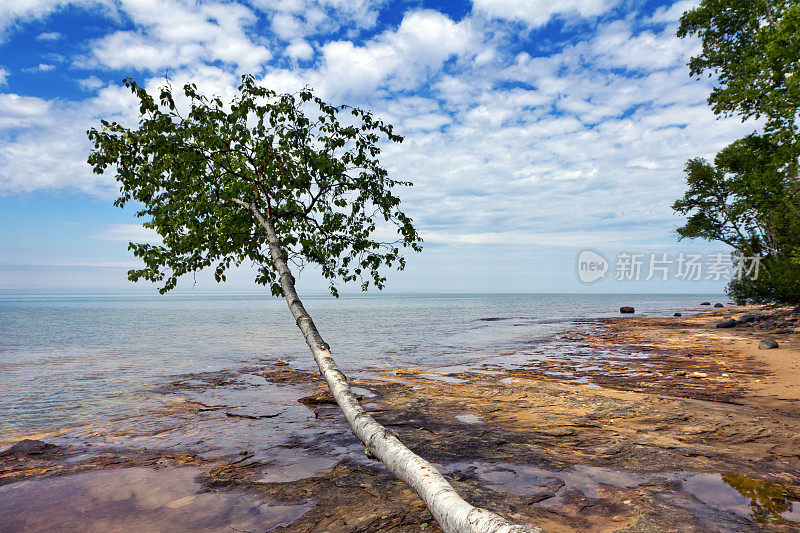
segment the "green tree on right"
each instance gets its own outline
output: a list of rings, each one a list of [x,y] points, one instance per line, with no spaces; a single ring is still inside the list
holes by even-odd
[[[678,229],[679,238],[702,238],[728,244],[741,256],[761,256],[761,269],[756,280],[746,276],[730,281],[728,293],[737,302],[762,302],[767,301],[800,302],[800,180],[798,176],[800,149],[800,2],[773,0],[703,0],[697,7],[684,13],[678,31],[678,37],[697,36],[703,49],[689,61],[691,76],[709,75],[717,81],[707,101],[716,115],[763,119],[763,131],[736,141],[719,152],[712,163],[701,158],[689,159],[685,168],[688,190],[671,207],[688,218],[686,224]]]

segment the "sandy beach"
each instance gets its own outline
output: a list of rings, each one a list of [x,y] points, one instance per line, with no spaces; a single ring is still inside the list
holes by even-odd
[[[483,365],[433,370],[390,368],[352,381],[366,408],[413,449],[438,465],[468,501],[548,531],[748,531],[759,527],[791,532],[800,529],[800,340],[796,311],[751,306],[716,309],[691,316],[655,318],[638,316],[590,320],[539,349],[546,355],[514,370],[499,368],[489,357]],[[236,376],[221,371],[183,376],[161,391],[164,398],[158,414],[94,425],[6,440],[0,458],[0,520],[9,530],[113,531],[118,530],[286,531],[309,532],[438,531],[438,527],[414,493],[365,455],[359,443],[349,434],[317,375],[279,363],[266,363]],[[778,318],[765,329],[761,318],[748,326],[716,328],[725,317],[740,318],[753,311]],[[281,427],[268,428],[279,411],[304,430],[282,437]],[[272,439],[283,453],[266,455],[254,439]],[[780,343],[776,349],[758,349],[759,340],[768,336]]]

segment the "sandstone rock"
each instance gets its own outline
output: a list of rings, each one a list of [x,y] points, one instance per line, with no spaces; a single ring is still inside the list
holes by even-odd
[[[324,405],[335,404],[335,400],[331,394],[327,391],[320,391],[316,393],[299,399],[298,401],[303,404],[312,409],[319,405]]]
[[[570,436],[575,434],[575,430],[567,427],[563,427],[561,428],[551,428],[538,430],[537,433],[548,436],[557,437],[561,437]]]
[[[778,348],[779,344],[773,338],[766,337],[761,340],[758,346],[759,349],[769,349]]]
[[[707,377],[707,373],[695,371],[689,374],[689,377],[696,378],[705,378]]]

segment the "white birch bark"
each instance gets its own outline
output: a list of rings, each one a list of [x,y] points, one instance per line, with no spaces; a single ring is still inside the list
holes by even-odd
[[[322,375],[354,434],[364,445],[367,453],[381,461],[394,475],[412,488],[422,499],[442,529],[448,533],[541,533],[539,528],[511,523],[493,512],[472,506],[460,497],[454,489],[433,465],[411,451],[398,439],[396,433],[380,425],[364,410],[351,390],[344,374],[340,371],[331,355],[329,346],[322,338],[296,292],[295,282],[271,221],[263,216],[256,204],[249,204],[237,199],[236,203],[250,210],[267,233],[271,258],[278,273],[283,294],[300,330],[313,354]]]

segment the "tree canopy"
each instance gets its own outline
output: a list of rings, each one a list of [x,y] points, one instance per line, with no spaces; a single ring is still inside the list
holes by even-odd
[[[706,74],[717,79],[708,101],[715,114],[764,119],[764,131],[736,141],[718,153],[712,164],[699,158],[689,160],[685,168],[688,190],[672,207],[675,211],[688,217],[685,225],[677,229],[680,238],[699,238],[726,243],[743,256],[763,255],[765,271],[757,280],[732,280],[728,293],[739,301],[787,300],[800,302],[800,181],[798,177],[800,141],[800,3],[786,0],[702,0],[699,5],[683,14],[678,32],[679,37],[698,36],[702,44],[701,52],[689,60],[690,75]]]
[[[740,115],[743,120],[753,117],[766,117],[765,131],[782,137],[784,142],[797,143],[796,137],[800,131],[798,111],[800,104],[800,78],[797,74],[800,63],[800,4],[794,0],[704,0],[696,7],[683,14],[678,31],[678,37],[699,36],[702,44],[702,52],[691,58],[689,65],[691,75],[707,74],[716,77],[716,82],[708,101],[715,113],[725,115]]]
[[[162,238],[162,244],[130,243],[129,247],[145,266],[128,272],[130,281],[142,279],[159,283],[162,294],[174,288],[181,276],[212,267],[217,281],[224,281],[228,269],[247,262],[258,266],[257,283],[270,286],[273,295],[282,293],[268,248],[267,234],[241,202],[256,206],[272,224],[288,259],[297,266],[316,265],[328,282],[332,294],[338,295],[337,282],[357,281],[365,291],[371,284],[381,289],[385,282],[384,267],[404,268],[401,247],[421,251],[421,240],[409,217],[401,211],[394,189],[411,183],[393,179],[378,160],[382,143],[401,143],[393,128],[366,111],[355,107],[329,105],[307,88],[295,94],[278,94],[257,84],[252,76],[244,76],[232,101],[201,95],[194,84],[187,84],[175,95],[169,83],[160,89],[157,99],[129,78],[124,81],[139,103],[139,126],[132,128],[104,120],[100,129],[93,128],[87,132],[94,147],[88,160],[96,174],[113,169],[121,190],[115,205],[135,204],[145,227],[154,229]],[[377,238],[391,228],[397,238],[384,241]]]
[[[701,158],[695,158],[688,161],[685,168],[688,189],[684,196],[673,204],[673,209],[688,217],[687,223],[677,230],[681,238],[701,238],[720,241],[748,255],[778,253],[779,235],[778,218],[781,213],[789,215],[798,208],[797,202],[788,197],[788,184],[779,170],[784,164],[782,159],[776,156],[776,147],[768,138],[756,135],[751,135],[728,146],[717,154],[712,164]]]

